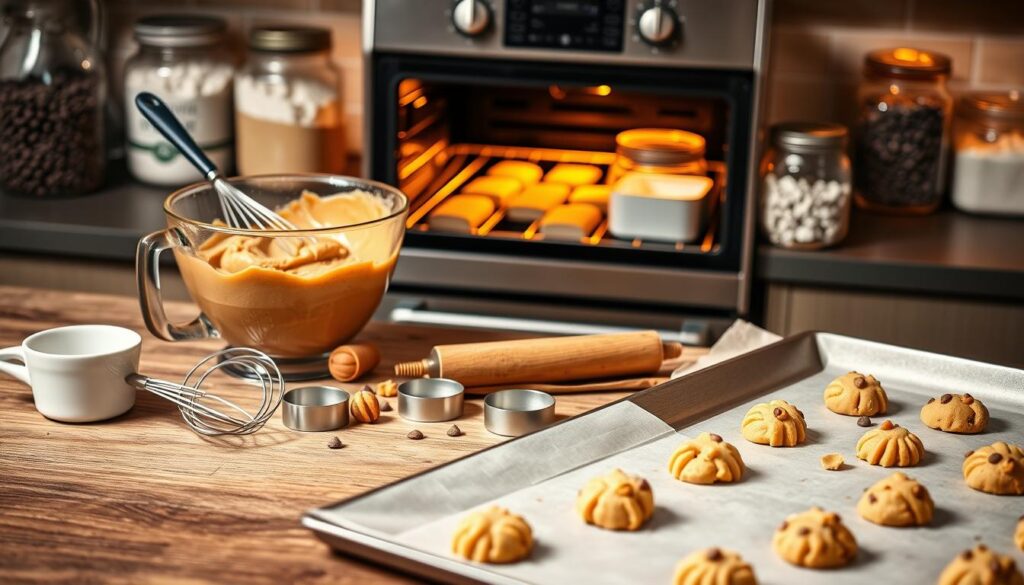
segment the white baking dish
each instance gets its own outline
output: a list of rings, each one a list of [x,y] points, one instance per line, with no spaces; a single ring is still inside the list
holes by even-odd
[[[707,197],[713,185],[711,178],[699,176],[631,173],[626,175],[613,187],[609,205],[609,231],[618,238],[679,242],[690,242],[696,240],[701,234]]]

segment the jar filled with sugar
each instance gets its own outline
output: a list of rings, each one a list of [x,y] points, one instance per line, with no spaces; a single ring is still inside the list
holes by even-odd
[[[973,93],[964,96],[958,104],[954,133],[954,145],[955,155],[951,193],[954,206],[966,212],[1024,216],[1024,98],[1018,91],[1001,93]]]
[[[244,175],[300,172],[341,174],[346,166],[346,140],[339,94],[340,76],[330,57],[332,43],[330,30],[314,27],[266,26],[253,29],[250,34],[248,61],[238,74],[235,85],[236,126],[239,173]]]
[[[135,178],[149,184],[172,187],[194,182],[201,179],[192,165],[143,117],[134,104],[135,95],[144,91],[154,93],[166,103],[213,162],[226,173],[234,166],[234,144],[232,110],[232,84],[235,67],[231,56],[225,45],[226,23],[221,18],[186,15],[146,16],[135,23],[134,35],[139,45],[138,51],[126,62],[124,77],[128,169]]]
[[[762,231],[772,244],[783,247],[813,249],[835,245],[845,238],[849,228],[851,200],[851,164],[845,151],[848,133],[846,127],[838,124],[793,122],[775,125],[771,128],[770,143],[764,154],[761,165],[762,187],[760,215]]]

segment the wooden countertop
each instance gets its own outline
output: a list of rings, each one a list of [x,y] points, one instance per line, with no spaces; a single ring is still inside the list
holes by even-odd
[[[451,423],[415,424],[400,419],[395,412],[386,413],[378,424],[354,426],[330,433],[299,433],[288,430],[276,415],[260,432],[245,438],[205,439],[189,431],[172,405],[148,393],[139,393],[135,408],[114,420],[92,424],[62,424],[45,419],[33,408],[30,388],[0,374],[0,566],[0,580],[21,583],[335,583],[388,584],[413,582],[384,568],[336,556],[298,523],[303,511],[363,492],[502,441],[483,429],[481,400],[467,400],[464,417],[457,422],[466,435],[452,438],[444,434]],[[34,331],[68,324],[105,323],[134,328],[143,333],[142,373],[178,381],[195,361],[222,346],[222,342],[165,343],[145,333],[135,298],[0,287],[0,347],[15,345]],[[359,338],[378,343],[384,358],[372,380],[385,379],[394,362],[422,358],[434,344],[524,337],[516,334],[376,323],[371,323]],[[624,392],[559,396],[555,412],[560,417],[572,416],[624,396]],[[195,310],[188,304],[169,305],[171,318],[184,319]],[[241,385],[229,382],[217,391],[238,398]],[[346,444],[341,450],[329,450],[325,444],[336,435]],[[416,427],[427,436],[423,441],[407,440],[406,434]],[[686,357],[697,357],[703,350],[687,349]]]

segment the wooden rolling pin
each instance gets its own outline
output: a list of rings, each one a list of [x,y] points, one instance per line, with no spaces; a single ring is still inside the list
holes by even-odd
[[[398,363],[395,367],[396,375],[404,377],[440,377],[453,379],[468,387],[527,382],[533,383],[599,379],[620,376],[653,375],[657,373],[664,360],[682,355],[682,345],[676,342],[663,343],[656,331],[641,331],[625,333],[541,338],[520,340],[435,346],[428,358],[415,362]]]

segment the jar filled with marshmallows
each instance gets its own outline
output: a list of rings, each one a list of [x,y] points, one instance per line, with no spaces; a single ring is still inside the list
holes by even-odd
[[[340,96],[340,75],[330,58],[331,44],[331,30],[311,27],[266,26],[253,29],[250,34],[248,61],[236,78],[235,93],[237,162],[239,174],[245,175],[304,172],[341,174],[346,166],[346,148]]]
[[[771,244],[783,247],[807,249],[816,249],[838,244],[846,235],[849,228],[851,196],[851,164],[845,151],[848,133],[846,128],[840,124],[817,123],[784,123],[771,127],[770,142],[761,163],[762,189],[760,215],[762,231]]]
[[[161,98],[175,114],[210,159],[226,173],[233,167],[234,145],[232,110],[232,85],[234,73],[234,63],[225,45],[226,23],[223,19],[205,16],[173,15],[144,17],[134,24],[134,35],[140,49],[126,62],[124,78],[128,168],[135,178],[149,184],[173,187],[193,182],[201,178],[195,169],[141,114],[134,104],[135,96],[141,92],[151,92]]]

